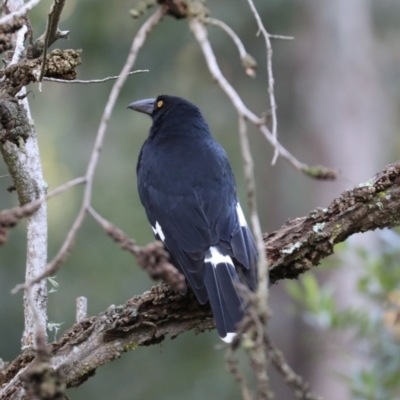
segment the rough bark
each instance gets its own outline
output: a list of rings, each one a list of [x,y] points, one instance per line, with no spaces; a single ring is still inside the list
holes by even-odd
[[[215,328],[209,307],[199,305],[192,294],[184,296],[175,293],[167,285],[161,285],[139,296],[134,297],[121,306],[113,306],[97,316],[88,318],[76,324],[64,333],[60,340],[49,345],[52,366],[63,375],[68,387],[78,386],[95,373],[96,368],[119,357],[126,351],[133,350],[139,346],[146,346],[159,343],[169,336],[173,338],[186,331],[195,329],[196,333]],[[355,233],[388,227],[400,226],[400,161],[387,167],[367,182],[345,192],[325,209],[316,209],[307,216],[289,221],[279,230],[264,236],[269,261],[271,282],[273,283],[281,279],[296,278],[326,257],[333,253],[334,244],[342,242]],[[21,376],[26,368],[32,364],[35,354],[32,349],[28,349],[0,372],[0,400],[21,399],[23,395]]]
[[[15,47],[14,56],[7,66],[0,73],[2,81],[0,92],[0,150],[14,184],[11,189],[16,190],[21,205],[34,201],[46,194],[47,186],[43,177],[36,132],[33,124],[28,101],[26,95],[26,85],[37,80],[43,63],[43,57],[29,58],[29,52],[24,52],[24,36],[27,28],[19,18],[10,26],[6,27],[7,33],[12,33],[18,28],[15,41],[8,35],[9,42],[5,47]],[[25,278],[28,282],[43,272],[47,263],[47,220],[46,203],[42,203],[35,212],[27,218],[27,257]],[[35,323],[39,323],[45,327],[47,320],[47,292],[46,279],[42,281],[32,289],[32,305],[25,294],[24,299],[25,328],[22,338],[22,347],[34,346],[36,333]],[[70,50],[54,50],[45,59],[43,70],[46,75],[66,79],[74,79],[76,75],[75,67],[80,64],[80,51]],[[24,5],[22,0],[9,0],[7,3],[8,11],[17,11]],[[6,236],[4,229],[0,229],[0,242],[4,241]],[[35,318],[32,307],[36,308],[37,318]],[[18,34],[21,40],[18,42]]]
[[[279,230],[265,236],[270,269],[270,276],[271,282],[286,278],[296,278],[314,266],[319,264],[320,260],[332,254],[334,245],[344,241],[353,234],[393,227],[400,225],[400,162],[388,166],[365,183],[360,184],[352,190],[346,191],[338,198],[334,199],[327,209],[319,208],[313,211],[306,217],[290,220]]]
[[[3,83],[0,92],[0,107],[2,111],[0,129],[0,146],[3,157],[14,183],[21,205],[35,200],[46,193],[47,188],[43,178],[36,132],[33,125],[25,88],[22,90],[22,85],[14,85],[6,79]],[[44,202],[27,220],[27,235],[26,280],[36,275],[45,267],[47,259],[47,207]],[[38,323],[46,327],[47,317],[47,290],[46,281],[43,281],[32,290],[32,305],[36,310]],[[21,339],[22,347],[35,345],[35,321],[34,312],[25,293],[24,302],[25,328]],[[14,55],[8,68],[12,70],[18,67],[23,48],[23,39],[21,43],[16,40]],[[6,2],[10,12],[16,11],[24,5],[22,0],[13,0]],[[19,100],[16,96],[18,92],[25,99]],[[23,32],[24,26],[19,29]]]

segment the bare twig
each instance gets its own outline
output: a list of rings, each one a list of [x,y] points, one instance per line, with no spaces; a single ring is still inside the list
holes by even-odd
[[[112,80],[119,79],[120,75],[116,76],[110,76],[102,79],[84,80],[77,80],[79,79],[71,80],[65,80],[53,78],[45,77],[44,76],[43,81],[72,84],[84,84],[101,83],[106,82]],[[148,72],[150,71],[146,69],[144,70],[140,70],[132,71],[127,74],[128,76],[140,73]]]
[[[103,228],[106,233],[116,242],[120,244],[121,248],[125,249],[135,256],[139,266],[143,268],[150,276],[151,278],[156,280],[161,279],[172,286],[172,288],[178,292],[183,292],[186,288],[185,277],[169,262],[169,253],[166,251],[162,242],[158,240],[143,247],[138,246],[133,239],[129,238],[125,233],[100,215],[91,207],[87,209],[93,217]]]
[[[254,58],[249,54],[247,52],[242,42],[239,37],[234,30],[230,28],[227,24],[222,21],[215,18],[208,17],[205,18],[205,22],[211,25],[217,26],[226,32],[230,36],[232,40],[235,44],[238,49],[241,61],[246,73],[250,77],[255,77],[256,72],[257,64]]]
[[[29,287],[45,278],[54,274],[66,259],[71,248],[76,234],[80,228],[91,203],[93,179],[96,168],[102,147],[104,138],[113,109],[121,89],[126,79],[136,60],[139,50],[143,45],[151,29],[160,22],[163,17],[165,12],[163,7],[159,7],[140,28],[135,37],[132,44],[126,61],[119,76],[114,84],[104,110],[97,133],[94,146],[85,175],[86,183],[82,204],[77,216],[66,237],[65,241],[52,261],[48,263],[44,271],[33,279],[27,281],[23,287]],[[23,286],[19,285],[13,291],[19,290]]]
[[[268,288],[269,284],[268,273],[268,266],[267,259],[261,226],[257,210],[255,187],[255,182],[253,168],[253,161],[247,134],[247,130],[246,123],[243,117],[239,115],[239,134],[246,181],[248,201],[252,228],[254,235],[259,256],[258,265],[258,295],[259,303],[257,309],[266,317],[268,313]]]
[[[248,353],[249,361],[254,375],[257,391],[256,400],[269,400],[274,397],[270,389],[268,373],[268,359],[263,338],[265,334],[266,328],[265,324],[266,320],[265,316],[260,313],[258,295],[250,290],[247,286],[239,283],[236,286],[239,291],[244,304],[245,314],[243,319],[237,327],[237,334],[228,347],[226,357],[227,365],[230,371],[241,386],[243,398],[245,399],[249,394],[246,381],[237,368],[237,360],[234,353],[238,348],[241,343],[243,348]]]
[[[277,118],[276,111],[277,107],[274,92],[274,79],[272,65],[272,58],[273,52],[271,44],[270,37],[264,26],[260,16],[252,0],[248,0],[248,2],[257,22],[259,31],[263,34],[265,40],[267,51],[267,62],[268,84],[268,89],[270,105],[271,109],[272,127],[272,135],[275,140],[277,140]],[[272,165],[274,165],[280,153],[276,146],[272,162]]]
[[[42,203],[55,196],[77,185],[82,184],[87,180],[83,177],[80,177],[67,182],[49,193],[31,202],[27,203],[22,206],[6,210],[0,211],[0,226],[10,227],[16,225],[20,219],[31,216],[38,208]]]
[[[47,23],[45,36],[47,40],[47,48],[49,47],[56,41],[60,38],[68,39],[69,31],[61,31],[58,27],[62,12],[65,5],[66,0],[53,0],[53,1],[48,17],[48,21]]]
[[[293,40],[296,38],[293,36],[280,35],[272,34],[268,34],[270,39],[283,40]]]
[[[235,357],[234,350],[232,346],[228,346],[225,359],[229,371],[234,377],[240,386],[242,391],[242,396],[243,400],[253,400],[253,397],[246,379],[239,371],[237,358]]]
[[[196,18],[192,18],[190,22],[191,29],[203,52],[209,71],[214,79],[229,98],[239,114],[256,126],[264,135],[271,145],[279,151],[280,156],[287,160],[294,168],[306,174],[311,177],[319,179],[335,179],[339,175],[337,171],[318,166],[313,167],[299,161],[287,150],[279,143],[266,126],[264,120],[258,117],[251,111],[247,108],[238,94],[225,78],[220,69],[210,43],[207,37],[207,31],[201,21]]]
[[[293,392],[296,397],[301,400],[323,400],[323,398],[319,396],[315,395],[310,391],[309,384],[303,381],[302,377],[295,373],[286,360],[283,354],[279,349],[270,339],[268,335],[264,335],[264,339],[266,347],[267,357],[269,358],[276,369],[282,376],[289,387],[293,388]]]
[[[39,4],[41,0],[31,0],[26,3],[20,7],[16,10],[6,15],[0,19],[0,25],[11,23],[14,17],[20,17],[24,15],[29,11]],[[8,1],[8,7],[9,5],[10,1],[9,3]]]
[[[45,72],[47,51],[51,44],[55,42],[60,36],[67,37],[69,32],[61,32],[58,27],[59,22],[61,15],[63,9],[65,4],[65,0],[54,0],[51,7],[48,17],[46,28],[44,35],[43,43],[43,61],[41,67],[40,74],[38,78],[39,85],[39,89],[41,92],[41,83],[43,79]],[[40,40],[41,38],[37,39]]]
[[[201,307],[192,293],[182,296],[169,289],[169,285],[161,285],[140,296],[135,296],[124,305],[112,307],[98,317],[91,317],[69,329],[58,342],[50,345],[53,367],[65,374],[65,381],[68,386],[78,386],[86,380],[96,368],[121,356],[121,353],[137,346],[157,344],[169,334],[174,337],[183,332],[192,329],[199,331],[214,328],[211,311],[207,305]],[[388,166],[366,184],[360,185],[344,193],[339,199],[334,199],[328,208],[315,210],[308,216],[290,221],[278,231],[265,236],[270,265],[273,269],[271,278],[272,282],[283,279],[294,278],[308,270],[332,253],[334,244],[342,242],[355,233],[387,227],[400,226],[400,162]],[[20,373],[35,355],[31,350],[27,350],[11,363],[6,372],[7,381],[0,388],[0,400],[18,400],[22,398],[20,387]],[[238,340],[242,339],[245,346],[253,346],[258,341],[253,341],[251,336],[242,338],[238,335]]]

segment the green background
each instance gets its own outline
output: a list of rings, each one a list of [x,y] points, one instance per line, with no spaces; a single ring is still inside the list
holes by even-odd
[[[315,51],[324,60],[340,58],[343,49],[340,34],[341,15],[331,14],[329,1],[259,0],[255,3],[269,32],[296,36],[295,41],[273,41],[275,78],[280,140],[298,159],[309,164],[323,164],[341,169],[342,175],[336,183],[314,181],[297,172],[281,158],[272,168],[273,150],[257,130],[250,126],[249,132],[256,170],[257,198],[263,231],[277,230],[287,219],[305,215],[316,206],[325,207],[334,196],[371,176],[387,163],[395,161],[399,155],[398,121],[400,62],[399,2],[386,0],[363,2],[373,43],[374,82],[366,78],[365,86],[375,84],[384,95],[375,99],[373,113],[379,114],[386,104],[386,125],[377,133],[379,146],[359,173],[355,174],[351,164],[363,151],[363,138],[351,149],[354,157],[332,158],[332,153],[342,154],[348,145],[338,139],[333,147],[329,129],[316,130],[306,107],[328,111],[333,87],[348,85],[339,71],[333,83],[327,75],[325,102],[319,104],[308,95],[315,90],[312,85],[322,83],[304,80],[308,68],[315,68]],[[185,97],[199,106],[208,122],[215,137],[227,151],[234,172],[243,209],[248,216],[235,109],[211,78],[201,52],[188,27],[187,21],[167,17],[151,33],[133,69],[150,69],[148,73],[129,77],[120,95],[110,122],[96,174],[93,195],[94,208],[142,245],[154,239],[136,190],[136,160],[150,126],[150,118],[125,109],[130,102],[163,94]],[[240,390],[224,366],[224,353],[215,332],[197,335],[190,331],[172,341],[168,339],[160,345],[138,349],[123,355],[121,359],[104,366],[82,387],[68,391],[70,398],[76,400],[109,399],[240,399]],[[112,83],[85,85],[68,85],[44,82],[42,93],[32,84],[29,98],[38,135],[45,179],[50,190],[75,177],[83,175],[91,152],[99,123]],[[133,257],[116,246],[89,216],[77,236],[72,253],[57,275],[58,289],[49,295],[49,322],[62,323],[61,331],[74,324],[76,296],[87,296],[89,315],[96,315],[112,304],[121,304],[134,295],[147,291],[154,283],[137,266]],[[82,48],[82,64],[78,69],[78,79],[93,79],[118,74],[124,64],[133,36],[149,13],[135,21],[127,13],[136,4],[131,1],[68,0],[60,27],[71,31],[69,41],[60,40],[53,47]],[[235,47],[225,33],[214,27],[209,27],[209,36],[223,72],[251,110],[260,115],[268,110],[265,44],[261,36],[257,37],[257,26],[246,1],[215,0],[207,2],[213,17],[220,18],[234,28],[259,65],[256,79],[250,79],[245,75]],[[24,279],[25,245],[25,222],[11,230],[8,242],[0,251],[0,357],[4,360],[13,360],[20,353],[20,338],[23,328],[22,294],[10,295],[11,289]],[[319,364],[318,349],[312,348],[313,335],[291,312],[281,284],[271,289],[272,318],[270,323],[272,335],[297,371],[312,379],[312,372]],[[58,250],[81,204],[82,188],[75,188],[48,202],[50,260]],[[50,1],[43,1],[30,15],[36,38],[43,32]],[[17,205],[16,194],[5,191],[12,181],[4,177],[0,182],[0,210]],[[278,376],[272,374],[272,385],[282,400],[294,398]],[[332,38],[331,48],[313,47],[319,32]],[[326,19],[321,21],[311,12],[317,6]],[[5,165],[0,160],[0,176],[7,173]],[[335,380],[334,370],[327,368],[325,373]],[[335,399],[335,393],[327,391],[325,399]],[[355,60],[353,76],[357,79],[358,65]],[[54,332],[49,332],[50,341],[54,339]]]

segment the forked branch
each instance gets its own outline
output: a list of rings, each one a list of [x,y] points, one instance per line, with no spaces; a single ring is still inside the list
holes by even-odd
[[[142,345],[156,344],[165,339],[167,335],[174,337],[188,330],[203,331],[214,327],[210,309],[206,306],[200,306],[193,295],[183,296],[175,293],[168,286],[162,286],[130,300],[124,305],[113,307],[96,317],[88,318],[66,331],[60,340],[50,345],[49,349],[53,357],[52,365],[65,374],[67,386],[78,386],[86,379],[91,376],[96,368],[118,357],[124,352]],[[400,162],[388,166],[369,181],[345,192],[325,209],[316,209],[307,216],[287,222],[280,230],[264,235],[270,267],[270,278],[272,283],[285,278],[296,278],[333,252],[333,245],[343,241],[355,233],[388,227],[400,226]],[[34,354],[32,350],[26,350],[0,374],[0,400],[19,399],[18,395],[21,385],[17,374],[28,366],[33,359]]]

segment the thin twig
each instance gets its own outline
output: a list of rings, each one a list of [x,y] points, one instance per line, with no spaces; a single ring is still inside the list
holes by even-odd
[[[268,34],[270,39],[285,40],[293,40],[296,38],[293,36],[280,35],[272,34]]]
[[[309,384],[303,381],[302,377],[295,373],[286,360],[283,354],[275,344],[270,340],[269,336],[265,334],[264,338],[266,349],[268,359],[269,358],[276,369],[282,376],[289,387],[293,388],[293,392],[296,397],[301,400],[323,400],[323,398],[314,394],[310,391]]]
[[[265,121],[257,116],[247,108],[238,94],[230,84],[222,73],[219,67],[210,43],[207,37],[207,31],[202,22],[196,18],[192,18],[190,22],[191,29],[203,52],[208,68],[213,78],[229,98],[239,114],[248,120],[260,130],[272,146],[278,149],[280,156],[287,160],[295,169],[304,173],[311,177],[321,179],[335,179],[339,172],[323,167],[313,167],[299,161],[285,148],[280,144],[265,125]]]
[[[231,28],[224,22],[215,18],[207,17],[204,21],[209,24],[212,25],[220,27],[223,30],[229,35],[237,47],[241,58],[243,58],[247,53],[247,52],[242,42],[239,37],[233,29]]]
[[[259,306],[262,310],[262,314],[267,315],[268,305],[267,306],[268,296],[268,288],[269,284],[268,273],[268,265],[262,231],[257,209],[255,187],[255,181],[253,167],[254,163],[252,157],[248,139],[246,123],[243,116],[239,116],[239,134],[245,174],[248,200],[252,229],[254,234],[259,257],[258,264],[258,288]]]
[[[234,350],[232,346],[228,346],[225,359],[229,372],[233,375],[235,379],[241,387],[242,395],[243,400],[253,400],[253,397],[246,379],[239,371],[238,365],[238,361],[234,354]]]
[[[49,46],[50,26],[52,11],[48,14],[48,19],[44,36],[44,40],[43,55],[42,54],[43,60],[41,66],[40,72],[39,76],[37,80],[39,83],[39,91],[41,91],[41,82],[42,82],[45,71],[47,52],[48,46]]]
[[[121,76],[119,75],[115,76],[110,76],[102,79],[84,80],[65,80],[53,78],[45,77],[44,76],[43,81],[71,84],[82,84],[101,83],[117,79]],[[128,76],[140,73],[148,72],[150,71],[146,69],[144,70],[140,70],[132,71],[127,74]]]
[[[227,352],[227,365],[231,372],[242,387],[243,396],[247,393],[246,382],[240,378],[240,374],[235,365],[234,351],[238,349],[241,343],[248,354],[251,367],[253,371],[257,388],[257,400],[269,400],[274,397],[270,389],[268,373],[268,360],[264,339],[266,328],[265,323],[266,319],[260,310],[260,304],[258,295],[250,290],[247,286],[239,283],[235,286],[239,292],[244,304],[245,312],[245,316],[237,327],[237,335],[229,346]]]
[[[41,91],[41,83],[43,79],[45,72],[47,51],[51,44],[55,42],[57,38],[57,33],[59,32],[58,25],[65,2],[65,0],[54,0],[51,7],[48,17],[46,28],[44,35],[44,44],[42,57],[43,57],[40,73],[38,80],[39,84],[39,91]]]
[[[39,4],[41,0],[31,0],[22,6],[17,10],[6,15],[0,19],[0,25],[11,23],[14,17],[20,17],[24,15],[29,11]]]
[[[268,89],[270,105],[271,109],[272,127],[272,135],[275,140],[277,140],[277,118],[276,111],[277,107],[274,92],[274,79],[272,65],[272,58],[273,52],[270,39],[270,35],[266,30],[264,26],[260,16],[252,0],[248,0],[249,5],[254,15],[257,22],[259,31],[263,34],[265,40],[267,51],[267,62],[268,84]],[[272,162],[272,165],[276,165],[275,164],[279,155],[279,151],[276,146]]]
[[[122,248],[126,248],[128,250],[136,257],[140,257],[141,248],[131,239],[129,239],[127,235],[113,225],[110,221],[107,220],[98,213],[93,207],[89,207],[88,210],[89,214],[95,219],[106,232],[110,232],[114,230],[119,230],[118,235],[124,239],[119,240]],[[113,235],[117,237],[117,234]]]
[[[48,30],[47,47],[50,47],[54,42],[60,38],[68,38],[69,31],[61,31],[58,27],[62,12],[65,5],[66,0],[54,0],[50,10],[48,22],[48,27],[46,27],[46,34]]]
[[[150,243],[144,247],[137,246],[135,241],[114,225],[99,214],[89,205],[88,211],[91,215],[102,227],[107,234],[109,236],[124,249],[134,255],[139,266],[145,270],[149,274],[152,279],[157,280],[161,279],[178,292],[183,292],[186,288],[186,283],[184,275],[179,272],[169,261],[170,256],[161,241],[157,241]]]
[[[0,211],[0,225],[2,220],[6,218],[10,215],[14,215],[20,218],[31,215],[42,203],[55,196],[77,185],[85,183],[86,180],[85,177],[79,177],[65,183],[44,196],[31,202],[27,203],[22,206],[6,210]]]
[[[47,277],[55,274],[58,269],[66,259],[74,241],[76,234],[80,228],[91,203],[93,179],[103,144],[104,138],[113,109],[122,87],[126,79],[136,60],[139,50],[143,45],[150,30],[161,21],[164,15],[165,11],[164,7],[159,7],[140,28],[133,40],[126,62],[111,91],[104,110],[97,133],[93,150],[90,158],[85,176],[86,184],[81,207],[75,220],[69,231],[63,244],[52,261],[48,263],[43,273],[37,276],[23,285],[19,285],[12,291],[15,292],[25,287],[29,287]]]
[[[238,49],[242,64],[245,69],[246,74],[251,77],[255,77],[255,71],[257,67],[257,63],[252,56],[248,54],[242,42],[236,32],[231,28],[224,22],[215,18],[207,17],[209,18],[205,18],[205,22],[211,25],[217,26],[227,33],[230,37]]]

